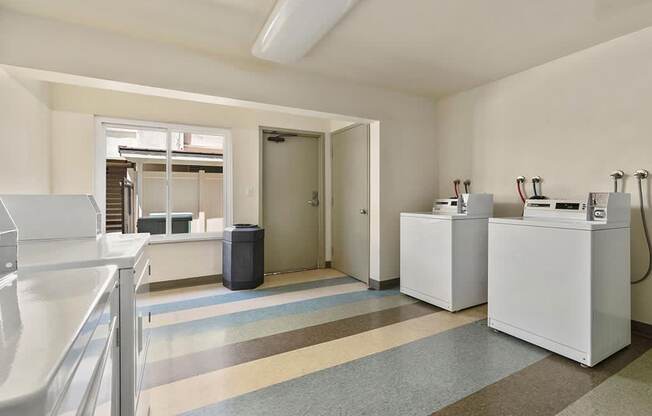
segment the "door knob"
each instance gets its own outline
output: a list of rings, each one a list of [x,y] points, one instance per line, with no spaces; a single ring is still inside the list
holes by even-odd
[[[367,210],[365,209],[360,209],[360,214],[365,215],[367,214]]]

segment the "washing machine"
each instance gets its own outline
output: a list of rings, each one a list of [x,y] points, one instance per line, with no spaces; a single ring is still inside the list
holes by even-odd
[[[585,200],[556,200],[528,199],[525,204],[523,218],[490,218],[488,229],[488,326],[589,366],[593,366],[623,348],[630,344],[630,195],[623,193],[590,193]]]
[[[493,195],[484,193],[467,193],[455,198],[434,200],[432,212],[420,213],[401,213],[400,220],[400,292],[450,311],[456,311],[487,302],[487,228],[488,218],[493,214]]]

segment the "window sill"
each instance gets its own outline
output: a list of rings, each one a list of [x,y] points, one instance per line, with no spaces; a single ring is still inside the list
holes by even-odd
[[[151,235],[150,240],[150,244],[154,245],[159,244],[181,243],[186,242],[209,241],[221,241],[223,238],[223,232],[211,232],[209,233],[196,233],[164,235]]]

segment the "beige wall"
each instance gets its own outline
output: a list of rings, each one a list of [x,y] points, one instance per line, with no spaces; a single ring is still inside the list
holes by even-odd
[[[281,127],[293,129],[328,132],[330,128],[329,120],[264,111],[260,111],[135,94],[60,84],[50,84],[53,130],[53,143],[56,147],[52,157],[53,177],[53,187],[56,193],[92,192],[95,150],[95,115],[111,117],[225,128],[231,129],[232,139],[234,187],[234,222],[259,223],[259,126]],[[152,247],[152,256],[162,262],[153,272],[153,280],[164,280],[217,274],[221,274],[221,243],[214,241],[204,241],[195,243],[158,244]],[[176,265],[177,256],[166,255],[176,250],[187,255],[185,263],[192,263],[192,268]],[[220,261],[212,259],[217,255]]]
[[[182,278],[208,276],[222,273],[222,241],[194,241],[196,242],[173,243],[157,244],[149,246],[150,261],[152,265],[152,282],[172,280]]]
[[[186,49],[87,28],[0,10],[0,63],[143,85],[319,111],[323,112],[356,116],[380,121],[380,139],[372,142],[372,151],[380,160],[372,174],[372,202],[370,216],[372,235],[372,279],[383,280],[399,277],[399,212],[404,211],[423,210],[429,207],[437,187],[436,170],[433,111],[433,104],[429,99],[291,71],[281,66],[264,64],[258,65],[240,64]],[[242,145],[254,150],[255,143],[246,140]],[[247,190],[239,187],[239,193]]]
[[[439,185],[442,197],[450,194],[452,180],[457,177],[472,179],[474,190],[493,192],[497,203],[496,216],[518,215],[520,207],[515,188],[515,177],[519,175],[544,177],[543,190],[547,196],[561,198],[582,198],[590,191],[611,189],[609,173],[616,169],[622,169],[631,174],[636,168],[652,169],[652,78],[652,28],[592,48],[490,84],[442,100],[436,106],[439,170]],[[638,210],[632,212],[632,271],[637,277],[645,270],[648,260]],[[633,319],[652,323],[652,279],[632,288]],[[633,207],[639,209],[634,178],[626,180],[626,191],[632,193]]]
[[[52,156],[51,160],[52,172],[52,193],[58,194],[93,193],[94,145],[95,125],[93,117],[86,114],[65,111],[53,110],[51,113],[52,137]]]
[[[49,91],[47,84],[42,82],[16,79],[0,68],[0,193],[50,193],[50,126]]]
[[[259,199],[259,125],[316,131],[328,131],[330,125],[328,120],[209,104],[60,84],[52,84],[50,89],[54,125],[63,124],[65,128],[55,130],[54,140],[63,150],[55,154],[53,161],[53,170],[58,173],[55,177],[54,187],[64,186],[55,179],[60,178],[69,181],[74,175],[76,184],[92,184],[94,150],[94,115],[101,116],[225,128],[231,129],[233,148],[234,196],[234,222],[258,223]],[[66,153],[83,160],[80,170],[66,159],[57,157]],[[79,125],[78,135],[74,134],[73,122]],[[60,131],[65,134],[64,138],[59,136]]]

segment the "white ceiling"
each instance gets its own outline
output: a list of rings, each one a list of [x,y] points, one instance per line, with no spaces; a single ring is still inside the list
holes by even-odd
[[[436,97],[467,89],[549,61],[652,25],[652,0],[361,0],[351,13],[301,61],[291,65],[294,69],[417,94]],[[230,59],[257,61],[250,53],[250,49],[275,0],[0,0],[0,6],[21,12],[95,27],[101,29],[173,44]],[[262,66],[276,64],[257,62]]]

